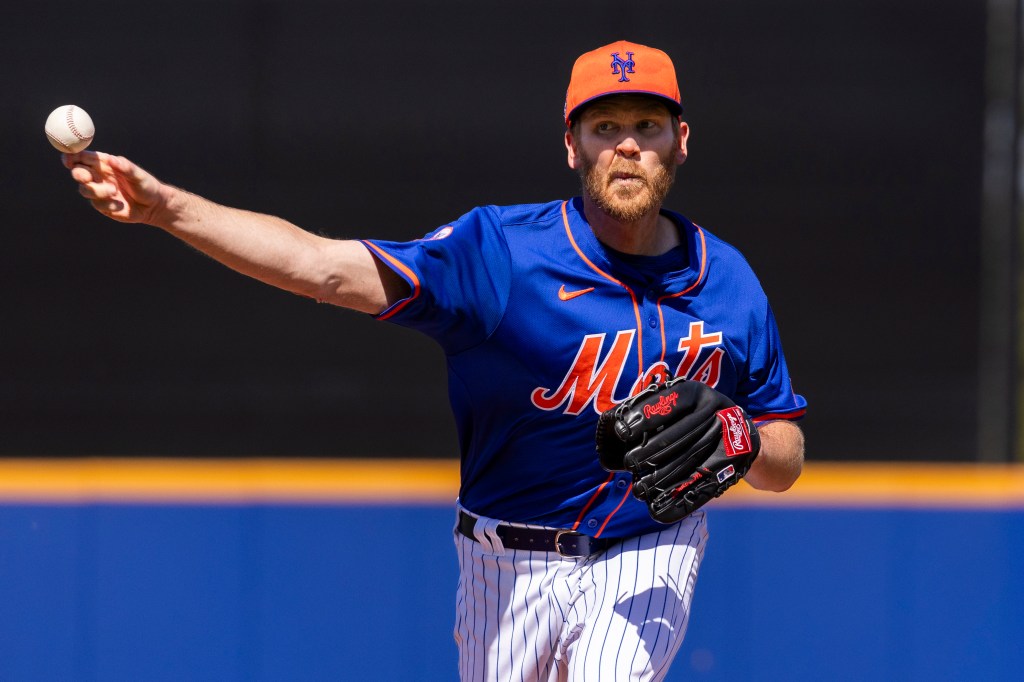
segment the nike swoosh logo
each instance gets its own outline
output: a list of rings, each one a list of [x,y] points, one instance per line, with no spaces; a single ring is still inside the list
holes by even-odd
[[[566,291],[564,283],[558,291],[558,298],[562,301],[567,301],[577,297],[594,291],[594,287],[591,287],[573,291]]]

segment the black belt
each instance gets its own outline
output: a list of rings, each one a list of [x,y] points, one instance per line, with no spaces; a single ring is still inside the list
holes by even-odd
[[[500,523],[495,527],[495,532],[506,549],[556,552],[563,557],[572,558],[586,557],[606,549],[617,540],[593,537],[576,531],[539,528],[526,528]],[[464,511],[460,510],[457,529],[460,533],[475,541],[474,530],[477,519]]]

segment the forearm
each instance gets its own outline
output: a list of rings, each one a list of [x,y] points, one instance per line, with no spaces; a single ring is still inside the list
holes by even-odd
[[[285,220],[269,215],[223,206],[173,186],[163,185],[160,189],[161,201],[150,222],[232,269],[276,287],[318,300],[368,312],[378,312],[386,306],[374,260],[361,243],[327,239],[310,233]]]
[[[804,458],[804,439],[802,431],[795,423],[786,421],[773,421],[758,428],[761,440],[761,450],[744,479],[756,489],[779,492],[789,489],[801,474]]]
[[[162,182],[126,158],[99,152],[84,152],[62,155],[62,160],[79,186],[79,192],[103,215],[124,223],[144,223],[161,228],[232,269],[277,287],[321,301],[375,314],[409,293],[408,286],[402,278],[380,262],[359,242],[327,239],[307,232],[284,220],[271,216],[223,206]]]
[[[175,187],[163,185],[160,190],[161,201],[148,222],[166,231],[232,269],[272,285],[304,295],[312,295],[314,287],[307,263],[313,261],[317,248],[314,240],[320,239],[279,218],[223,206]]]

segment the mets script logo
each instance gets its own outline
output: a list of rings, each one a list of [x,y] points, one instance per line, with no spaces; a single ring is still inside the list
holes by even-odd
[[[617,405],[616,395],[620,395],[619,384],[624,374],[635,377],[640,369],[640,375],[629,388],[629,395],[634,395],[652,383],[675,377],[684,377],[704,383],[713,388],[719,384],[725,352],[722,332],[705,333],[703,321],[690,322],[688,335],[679,339],[675,349],[681,356],[675,370],[665,361],[659,361],[645,368],[639,366],[637,354],[632,345],[638,331],[631,329],[618,331],[606,351],[605,347],[608,335],[603,333],[585,336],[568,370],[556,388],[538,387],[531,392],[531,403],[539,409],[547,411],[560,410],[569,415],[578,415],[589,406],[599,414]]]
[[[643,411],[644,416],[647,420],[656,415],[661,416],[665,416],[671,413],[677,402],[678,397],[678,393],[672,393],[666,396],[661,396],[656,404],[644,406]]]
[[[613,60],[611,64],[613,75],[620,75],[619,82],[629,82],[628,74],[633,74],[635,65],[633,58],[633,52],[627,52],[627,57],[624,61],[617,52],[611,54]]]

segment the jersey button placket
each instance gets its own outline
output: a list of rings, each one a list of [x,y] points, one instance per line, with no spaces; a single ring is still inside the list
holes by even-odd
[[[647,315],[647,325],[652,329],[656,329],[659,324],[657,313],[657,307],[656,296],[653,291],[645,291],[642,296],[644,313]]]

